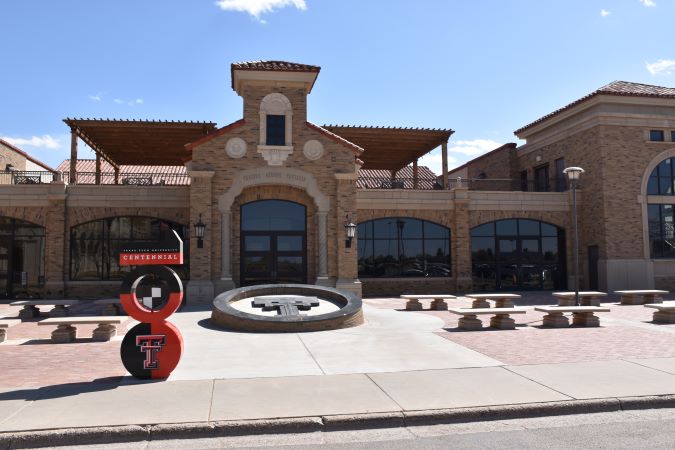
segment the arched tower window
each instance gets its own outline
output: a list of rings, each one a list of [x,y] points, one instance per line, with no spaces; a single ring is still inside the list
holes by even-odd
[[[271,93],[264,97],[261,103],[260,110],[260,139],[259,144],[263,146],[292,146],[292,106],[287,97],[279,93]]]

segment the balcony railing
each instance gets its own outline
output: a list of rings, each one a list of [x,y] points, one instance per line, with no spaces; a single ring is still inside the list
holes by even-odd
[[[92,172],[77,172],[76,177],[76,184],[81,185],[116,185],[153,186],[186,186],[190,185],[190,176],[186,173],[173,173],[169,172],[163,173],[140,173],[120,172],[118,175],[113,172],[103,172],[99,174]],[[62,179],[68,182],[70,179],[70,172],[62,172]]]
[[[514,191],[537,192],[563,192],[567,190],[567,183],[565,179],[533,180],[491,179],[485,179],[475,178],[471,179],[461,178],[450,178],[446,189],[451,190],[459,186],[478,191]],[[416,183],[413,178],[393,178],[359,177],[357,181],[357,188],[362,189],[406,189],[429,190],[443,190],[440,178],[419,178]]]
[[[0,171],[0,184],[5,185],[16,184],[14,185],[37,184],[47,184],[58,179],[59,175],[60,174],[48,171],[25,171],[11,170],[9,171]]]

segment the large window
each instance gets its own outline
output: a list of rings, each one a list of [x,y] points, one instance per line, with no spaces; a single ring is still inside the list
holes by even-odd
[[[145,217],[115,217],[90,222],[75,226],[71,229],[70,264],[70,280],[92,281],[97,280],[120,280],[132,269],[128,266],[119,266],[119,251],[122,245],[129,242],[159,242],[169,237],[172,229],[176,231],[184,242],[184,264],[180,266],[171,266],[183,280],[188,278],[189,257],[189,246],[187,230],[185,226],[155,218]]]
[[[473,288],[478,291],[541,289],[558,289],[565,288],[565,245],[564,230],[548,223],[527,219],[506,219],[479,225],[471,230]]]
[[[5,217],[0,217],[0,298],[10,298],[20,294],[31,295],[35,294],[35,289],[44,285],[44,265],[45,231],[43,227],[17,219]]]
[[[358,239],[358,257],[359,277],[365,278],[372,277],[451,277],[450,229],[437,224],[419,219],[393,217],[364,222],[358,225],[357,233]]]
[[[652,258],[675,258],[675,240],[674,213],[675,205],[669,204],[650,204],[648,207],[649,233],[650,251]]]
[[[651,173],[648,181],[647,192],[648,195],[675,195],[673,166],[675,165],[675,158],[669,158],[662,161]]]

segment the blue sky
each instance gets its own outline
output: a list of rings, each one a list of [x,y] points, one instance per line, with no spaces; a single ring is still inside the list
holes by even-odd
[[[142,0],[40,0],[1,0],[3,37],[0,41],[0,136],[54,167],[69,154],[69,131],[62,119],[68,117],[87,117],[216,121],[220,127],[241,117],[242,101],[230,88],[230,63],[237,61],[268,59],[295,61],[323,67],[308,103],[310,121],[320,124],[380,125],[451,128],[456,131],[450,143],[450,166],[456,166],[501,144],[517,141],[512,131],[612,81],[621,80],[675,87],[675,0],[569,0],[565,1],[503,0]],[[437,151],[423,161],[438,172],[440,156]]]

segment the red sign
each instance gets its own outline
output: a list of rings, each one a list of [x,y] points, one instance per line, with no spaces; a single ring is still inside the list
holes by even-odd
[[[145,252],[143,253],[120,253],[119,260],[120,266],[157,265],[179,265],[183,264],[183,252]]]

